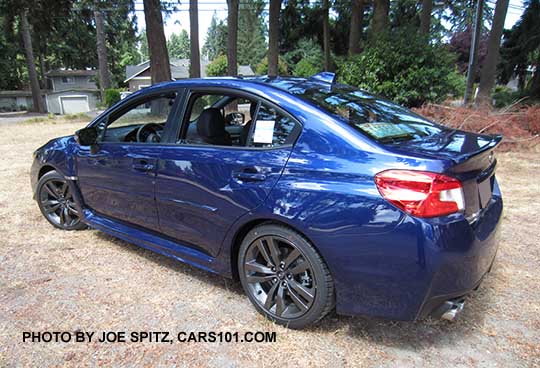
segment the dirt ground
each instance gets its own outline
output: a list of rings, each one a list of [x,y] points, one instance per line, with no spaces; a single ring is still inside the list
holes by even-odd
[[[72,133],[85,122],[53,122],[4,124],[0,139],[0,366],[197,366],[233,367],[238,366],[333,366],[403,367],[408,366],[525,367],[540,366],[540,199],[540,154],[512,152],[499,154],[498,176],[505,200],[505,214],[500,248],[493,270],[477,292],[468,298],[462,319],[454,323],[429,319],[417,322],[396,322],[358,317],[344,317],[333,314],[311,329],[300,331],[287,330],[268,322],[253,309],[237,283],[190,267],[93,230],[66,232],[54,229],[43,219],[31,197],[29,174],[33,150],[51,138]],[[23,342],[22,331],[168,331],[175,334],[180,331],[276,331],[276,343],[74,343],[39,343]]]

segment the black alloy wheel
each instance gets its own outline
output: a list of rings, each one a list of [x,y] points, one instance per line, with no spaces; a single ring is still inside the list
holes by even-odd
[[[63,177],[54,170],[45,174],[40,180],[38,184],[38,191],[37,196],[39,207],[44,217],[55,227],[66,230],[76,230],[85,228],[87,226],[80,222],[80,216],[75,204],[74,198],[69,185]]]
[[[239,259],[239,269],[241,282],[248,296],[258,310],[272,320],[292,328],[301,328],[322,318],[333,308],[334,302],[333,284],[330,273],[323,260],[307,240],[297,233],[287,228],[276,225],[262,225],[251,231],[245,238],[240,250]]]

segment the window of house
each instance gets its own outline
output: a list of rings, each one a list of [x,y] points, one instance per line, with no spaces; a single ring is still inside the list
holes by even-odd
[[[74,84],[75,82],[73,77],[69,77],[65,76],[61,78],[63,84]]]

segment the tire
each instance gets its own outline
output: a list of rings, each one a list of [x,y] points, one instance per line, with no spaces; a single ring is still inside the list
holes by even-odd
[[[64,230],[81,230],[86,228],[86,225],[80,221],[80,217],[76,208],[74,199],[68,184],[62,175],[55,171],[50,171],[43,175],[38,182],[37,189],[37,200],[40,211],[47,221],[57,228]]]
[[[286,227],[273,224],[264,224],[254,228],[245,236],[239,249],[238,262],[239,277],[245,292],[257,310],[269,319],[281,325],[294,329],[300,329],[319,321],[333,309],[335,304],[334,283],[328,268],[324,261],[308,240],[298,233]]]

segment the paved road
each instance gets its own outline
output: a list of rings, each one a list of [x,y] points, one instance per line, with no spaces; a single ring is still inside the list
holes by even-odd
[[[47,117],[47,114],[34,113],[22,112],[12,112],[8,113],[0,113],[0,125],[6,124],[17,123],[22,122],[29,119],[39,117]]]
[[[7,113],[0,113],[0,125],[18,123],[23,122],[29,119],[37,118],[42,117],[48,117],[48,114],[44,114],[29,112],[11,112]],[[92,119],[99,115],[99,114],[104,111],[101,110],[91,111],[86,114]],[[57,115],[56,118],[62,117],[61,115]]]

